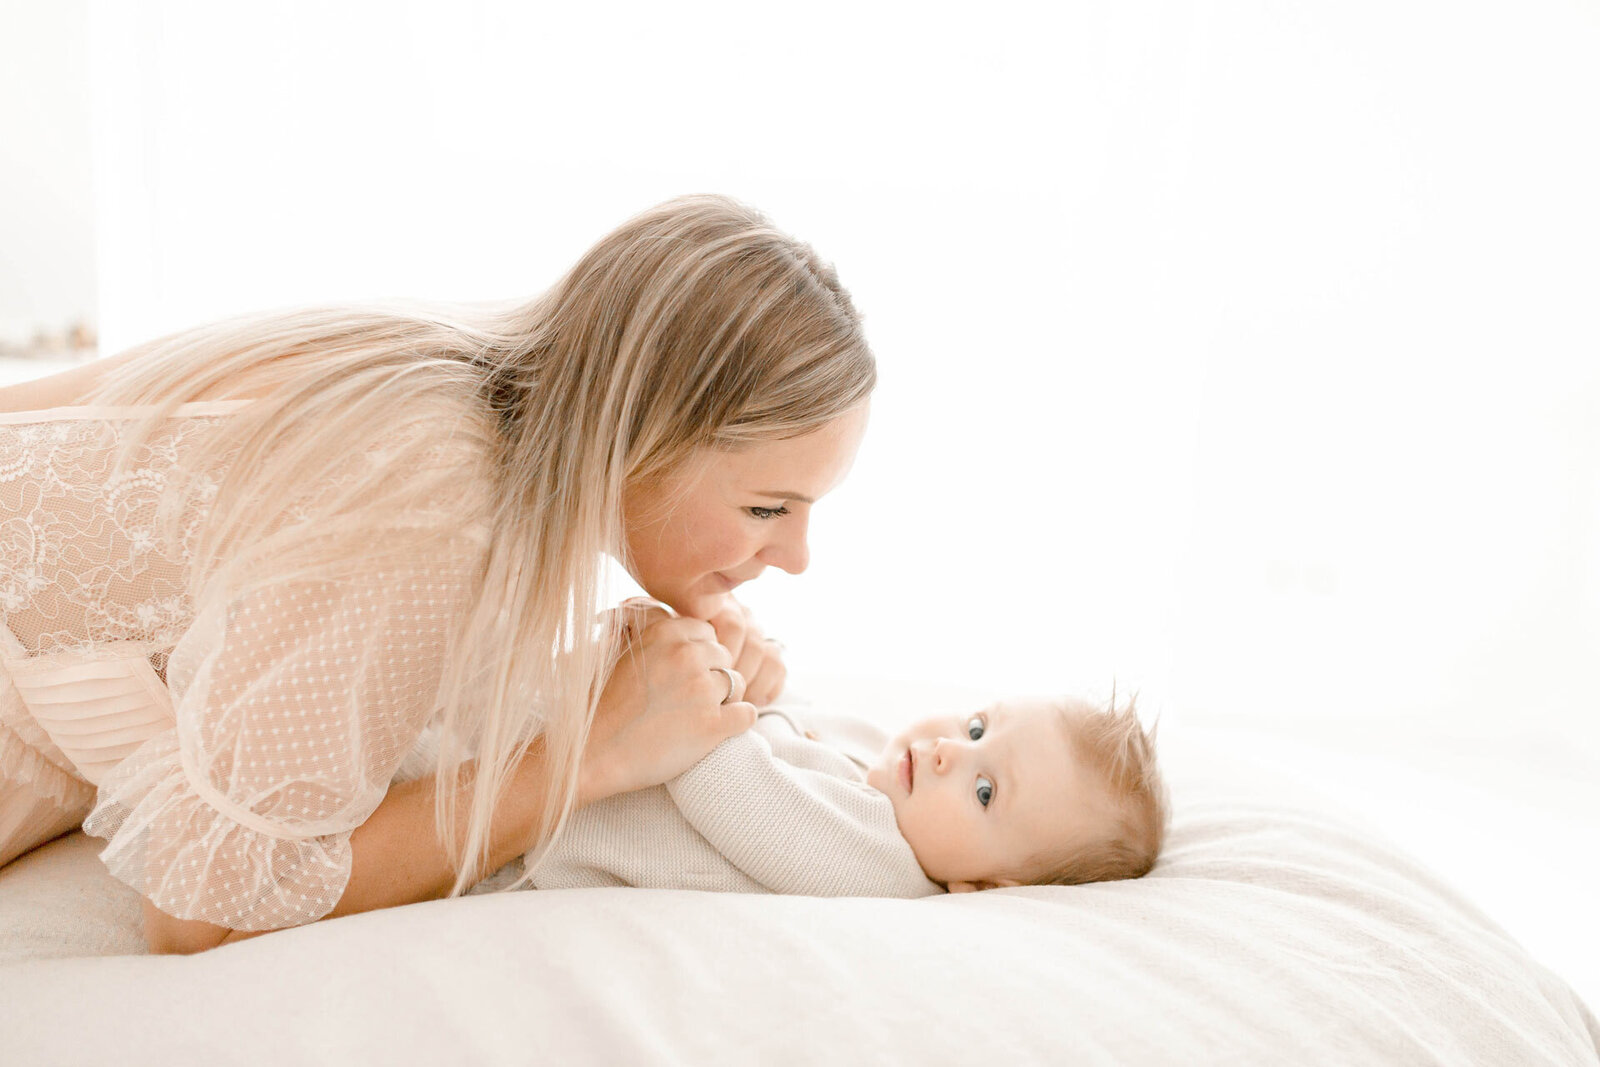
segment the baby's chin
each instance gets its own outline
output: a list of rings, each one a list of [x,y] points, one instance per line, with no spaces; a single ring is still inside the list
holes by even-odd
[[[869,786],[893,798],[894,794],[890,787],[895,782],[897,766],[907,747],[906,741],[899,736],[888,742],[866,773],[866,781]]]
[[[916,841],[906,834],[905,828],[901,825],[899,806],[900,800],[898,794],[890,790],[890,785],[894,780],[896,759],[892,761],[887,753],[866,772],[866,784],[886,796],[890,801],[896,820],[897,828],[911,849],[913,856],[928,878],[926,867],[919,852]],[[895,751],[904,751],[903,747]]]

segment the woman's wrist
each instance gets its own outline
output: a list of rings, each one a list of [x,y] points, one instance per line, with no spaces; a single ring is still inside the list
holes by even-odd
[[[495,821],[511,839],[522,843],[518,851],[525,852],[536,845],[549,779],[550,770],[542,736],[526,746],[512,773],[512,781]],[[573,810],[578,809],[622,791],[611,763],[595,750],[599,746],[589,746],[580,760],[573,798]]]
[[[614,795],[619,792],[611,766],[602,753],[596,751],[596,746],[587,746],[579,765],[578,777],[574,799],[574,809],[581,808]]]

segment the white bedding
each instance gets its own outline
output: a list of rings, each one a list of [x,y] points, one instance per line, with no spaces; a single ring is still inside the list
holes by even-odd
[[[1237,746],[1197,729],[1162,738],[1175,812],[1169,848],[1144,880],[1077,887],[1038,887],[920,900],[820,899],[615,889],[512,893],[437,902],[318,924],[190,958],[81,956],[138,949],[137,903],[96,868],[91,842],[69,836],[0,873],[0,960],[0,995],[6,1063],[291,1063],[760,1062],[1387,1064],[1598,1064],[1600,1028],[1575,995],[1459,894],[1397,848],[1279,773],[1235,756]]]

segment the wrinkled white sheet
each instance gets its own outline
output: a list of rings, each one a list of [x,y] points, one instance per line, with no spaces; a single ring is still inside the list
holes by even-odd
[[[317,924],[190,958],[37,958],[0,967],[0,1001],[7,1063],[689,1062],[714,1063],[916,1062],[921,1063],[1596,1064],[1600,1031],[1574,994],[1459,894],[1399,850],[1271,769],[1246,762],[1199,730],[1163,739],[1176,810],[1168,851],[1145,880],[1078,887],[1037,887],[922,900],[824,899],[611,889],[515,893],[437,902]],[[59,926],[62,951],[119,951],[136,944],[136,902],[107,887],[85,846],[69,837],[0,874],[0,940],[15,959],[19,930],[36,958]]]

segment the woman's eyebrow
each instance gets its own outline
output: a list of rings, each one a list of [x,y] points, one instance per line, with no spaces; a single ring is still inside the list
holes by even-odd
[[[815,503],[814,499],[798,493],[789,491],[777,491],[765,490],[755,492],[755,495],[796,501],[810,505]]]

